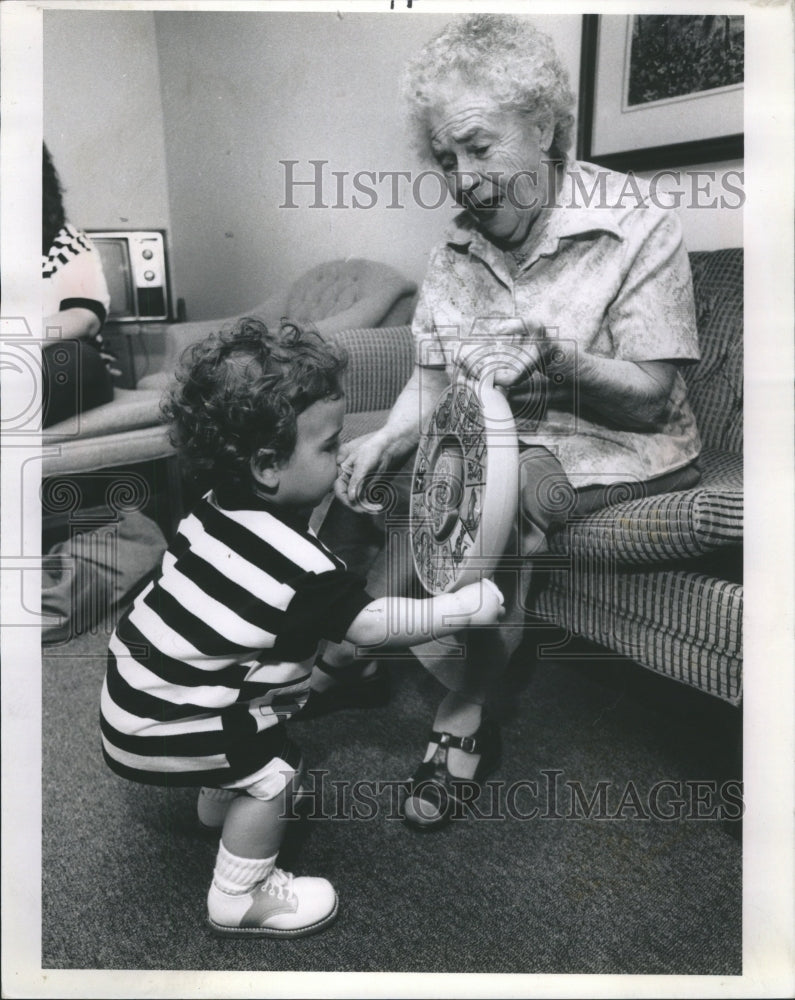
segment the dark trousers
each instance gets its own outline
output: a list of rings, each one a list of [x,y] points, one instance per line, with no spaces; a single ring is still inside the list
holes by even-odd
[[[75,415],[111,401],[113,397],[113,385],[111,376],[98,351],[92,345],[80,340],[60,340],[45,344],[42,349],[43,385],[43,398],[44,402],[42,426],[46,428]]]

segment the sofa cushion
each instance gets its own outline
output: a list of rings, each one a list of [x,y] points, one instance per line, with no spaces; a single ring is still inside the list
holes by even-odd
[[[587,559],[551,573],[548,586],[538,594],[534,609],[540,616],[659,673],[737,705],[742,696],[742,624],[743,586],[693,572],[612,571],[608,564]]]
[[[691,489],[614,504],[581,518],[570,518],[566,528],[551,537],[551,549],[562,554],[573,549],[601,557],[609,556],[619,565],[653,564],[701,555],[721,547],[741,543],[743,534],[743,503],[742,456],[715,449],[705,449],[699,460],[703,476],[698,485]]]
[[[390,409],[407,382],[413,370],[413,339],[408,325],[393,327],[367,328],[351,328],[332,334],[329,339],[345,350],[348,358],[348,364],[344,377],[344,386],[346,394],[346,405],[349,412],[364,412]]]

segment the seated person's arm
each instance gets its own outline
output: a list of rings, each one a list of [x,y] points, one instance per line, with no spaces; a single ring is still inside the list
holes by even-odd
[[[633,430],[642,430],[660,423],[664,417],[677,369],[676,363],[668,361],[654,361],[636,362],[602,357],[582,352],[575,357],[571,344],[561,352],[562,343],[554,346],[558,357],[563,353],[563,362],[556,364],[555,371],[563,375],[567,383],[576,383],[581,404],[588,412],[604,419],[607,424]]]
[[[438,400],[439,396],[449,383],[449,379],[444,370],[416,366],[400,395],[394,404],[384,427],[376,433],[385,453],[389,455],[393,461],[404,458],[414,450],[419,442],[422,430]]]
[[[495,386],[511,387],[527,380],[542,381],[550,405],[571,406],[574,386],[581,406],[591,415],[607,424],[630,430],[641,430],[655,425],[663,419],[677,369],[676,362],[662,360],[637,362],[604,357],[577,350],[572,341],[546,338],[540,327],[537,339],[529,342],[503,344],[498,350],[514,353],[516,362],[493,369]],[[470,377],[477,378],[493,364],[478,344],[466,344],[458,353],[456,361]],[[504,323],[505,340],[526,328],[522,319],[512,319]]]
[[[44,330],[59,330],[61,339],[84,339],[97,333],[101,326],[99,318],[96,313],[86,307],[69,307],[44,318]]]
[[[643,430],[664,422],[678,366],[698,358],[696,321],[689,263],[682,240],[680,224],[674,213],[649,209],[646,218],[647,231],[607,315],[612,343],[618,358],[609,358],[581,352],[572,373],[572,346],[564,347],[564,365],[568,364],[570,371],[562,373],[576,382],[582,407],[607,424],[631,430]],[[622,360],[630,358],[643,358],[651,360]]]
[[[363,479],[369,475],[377,475],[397,465],[417,447],[424,425],[430,417],[439,396],[449,382],[445,371],[417,366],[394,404],[384,427],[372,434],[357,438],[341,447],[339,455],[340,475],[335,486],[335,492],[340,499],[356,510]]]

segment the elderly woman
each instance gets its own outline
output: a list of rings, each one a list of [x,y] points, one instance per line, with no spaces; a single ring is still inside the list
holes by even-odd
[[[428,745],[405,804],[405,819],[415,826],[432,827],[444,822],[462,779],[480,781],[499,759],[498,727],[483,712],[487,694],[519,643],[533,554],[544,551],[548,532],[561,528],[567,514],[588,512],[606,504],[610,485],[625,483],[622,498],[690,486],[698,479],[699,438],[679,368],[699,358],[689,266],[676,216],[652,204],[638,180],[569,159],[573,97],[550,40],[523,17],[474,14],[454,21],[408,64],[404,87],[409,119],[420,152],[443,171],[450,190],[463,210],[431,257],[413,324],[417,365],[381,431],[349,443],[343,454],[337,496],[355,508],[365,477],[395,469],[410,459],[436,400],[458,369],[474,379],[488,369],[511,403],[520,437],[520,515],[512,551],[526,555],[527,573],[495,573],[510,609],[501,628],[467,636],[464,660],[432,642],[416,650],[418,657],[448,690],[437,711]],[[383,557],[370,573],[369,590],[386,585]],[[348,651],[337,649],[326,653],[330,665],[343,663]],[[571,502],[561,511],[561,491]]]

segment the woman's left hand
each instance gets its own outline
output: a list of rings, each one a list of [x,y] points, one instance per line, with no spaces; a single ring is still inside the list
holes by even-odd
[[[545,349],[547,343],[545,329],[538,324],[532,324],[517,317],[491,321],[489,329],[489,339],[461,343],[454,359],[455,363],[466,376],[476,381],[486,376],[493,376],[494,385],[507,388],[530,377],[535,371],[543,370]]]

